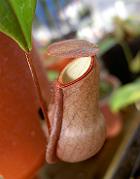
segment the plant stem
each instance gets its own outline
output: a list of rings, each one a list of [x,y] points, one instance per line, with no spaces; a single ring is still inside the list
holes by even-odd
[[[133,58],[131,51],[128,45],[125,41],[121,41],[120,45],[121,45],[125,55],[128,65],[128,66],[130,70],[131,61]]]
[[[29,57],[27,53],[25,53],[27,63],[31,73],[33,81],[34,81],[34,84],[37,90],[38,95],[41,107],[42,110],[47,124],[48,129],[48,133],[50,133],[50,122],[48,116],[46,105],[41,92],[39,81],[37,76],[36,71],[31,58]]]

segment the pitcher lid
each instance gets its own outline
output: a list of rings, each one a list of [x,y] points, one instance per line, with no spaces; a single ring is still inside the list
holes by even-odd
[[[67,40],[56,42],[48,46],[48,55],[53,56],[64,58],[75,58],[82,57],[95,56],[98,51],[98,47],[94,44],[85,40],[69,39],[71,40]]]

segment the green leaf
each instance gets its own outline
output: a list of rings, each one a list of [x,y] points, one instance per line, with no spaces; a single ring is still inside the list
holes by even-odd
[[[99,43],[99,47],[100,51],[99,50],[100,55],[102,55],[112,48],[112,47],[116,45],[117,41],[116,42],[115,38],[107,37],[109,38],[107,38],[103,40]]]
[[[134,57],[130,64],[130,68],[133,73],[137,73],[140,72],[140,50],[135,57],[135,59]]]
[[[116,90],[112,95],[110,99],[110,106],[112,110],[112,111],[116,112],[120,110],[120,109],[136,102],[140,100],[140,80],[137,80],[137,81],[123,86]]]
[[[56,80],[58,77],[59,73],[55,71],[49,70],[48,69],[47,75],[49,80],[52,81]]]
[[[4,33],[9,36],[17,42],[22,49],[26,51],[30,51],[32,47],[31,39],[31,35],[32,23],[35,11],[36,1],[37,0],[0,0],[0,31]]]

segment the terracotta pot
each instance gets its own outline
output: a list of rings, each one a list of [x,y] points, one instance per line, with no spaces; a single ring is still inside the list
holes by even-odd
[[[105,97],[104,95],[104,97],[100,99],[100,104],[99,102],[100,108],[104,116],[106,122],[107,132],[107,138],[111,138],[117,136],[120,132],[122,128],[123,123],[122,122],[122,118],[120,113],[119,112],[115,113],[112,112],[109,106],[109,102],[110,92],[108,95],[107,93]],[[102,80],[106,83],[111,86],[112,89],[111,93],[116,89],[118,88],[120,84],[119,80],[115,77],[109,74],[103,73],[101,77],[101,82]]]
[[[108,106],[108,101],[102,101],[100,104],[100,108],[104,116],[106,122],[107,130],[107,138],[111,138],[117,136],[121,131],[123,123],[122,121],[121,114],[119,113],[113,113],[110,109],[109,104]]]
[[[46,140],[40,126],[40,117],[38,112],[40,105],[37,96],[35,87],[32,79],[31,74],[27,65],[24,52],[19,48],[15,42],[6,36],[0,33],[0,100],[0,163],[0,175],[4,177],[4,179],[25,179],[29,178],[34,175],[34,173],[41,165],[44,161],[45,155],[45,148]],[[38,78],[40,79],[40,83],[44,97],[46,97],[48,88],[44,73],[42,70],[38,57],[34,49],[30,55],[33,61],[37,71]]]

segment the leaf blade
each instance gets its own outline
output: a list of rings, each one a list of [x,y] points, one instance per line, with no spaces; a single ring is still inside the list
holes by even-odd
[[[36,0],[0,0],[0,31],[4,33],[9,36],[18,43],[21,48],[25,51],[30,51],[32,46],[31,43],[31,35],[32,23],[34,15],[36,3]]]
[[[138,79],[137,81],[123,86],[121,87],[113,93],[110,99],[110,106],[112,110],[112,111],[116,112],[120,110],[122,108],[126,107],[126,106],[131,104],[140,100],[140,82]]]

